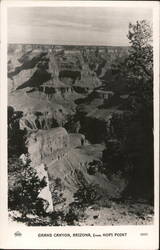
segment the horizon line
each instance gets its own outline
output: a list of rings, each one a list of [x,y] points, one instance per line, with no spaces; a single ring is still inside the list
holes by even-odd
[[[105,46],[116,47],[130,47],[130,45],[107,45],[101,44],[95,45],[97,44],[93,45],[95,44],[59,44],[55,43],[57,44],[53,43],[21,43],[11,42],[6,43],[9,45],[13,44],[11,45],[47,45],[62,46],[98,46],[96,47],[101,46],[107,47]]]

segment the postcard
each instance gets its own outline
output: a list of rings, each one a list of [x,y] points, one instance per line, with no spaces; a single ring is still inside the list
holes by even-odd
[[[158,249],[159,203],[159,20],[159,1],[25,1],[1,1],[1,53],[0,118],[1,130],[0,165],[1,169],[0,214],[1,225],[0,244],[0,249]]]

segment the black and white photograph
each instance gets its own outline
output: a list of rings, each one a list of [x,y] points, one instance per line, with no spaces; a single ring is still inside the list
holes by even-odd
[[[158,249],[159,203],[158,193],[159,187],[159,21],[159,2],[127,1],[8,1],[2,0],[1,17],[1,43],[0,120],[0,166],[1,170],[0,181],[0,219],[2,226],[0,233],[0,248],[5,249],[125,249]]]
[[[74,7],[9,7],[8,12],[8,42],[7,46],[8,102],[8,211],[9,221],[30,226],[94,226],[137,225],[153,225],[154,221],[154,156],[153,109],[153,14],[151,8],[83,7]]]

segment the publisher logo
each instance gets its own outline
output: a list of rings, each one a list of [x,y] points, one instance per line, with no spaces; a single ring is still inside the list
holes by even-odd
[[[18,231],[13,234],[17,237],[18,236],[22,236],[22,233]]]

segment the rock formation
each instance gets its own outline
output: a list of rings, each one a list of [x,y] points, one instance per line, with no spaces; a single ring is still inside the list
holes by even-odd
[[[56,160],[60,160],[67,152],[69,148],[69,136],[67,132],[64,128],[60,127],[59,128],[55,128],[48,130],[39,130],[36,132],[31,133],[31,134],[28,138],[27,142],[28,152],[33,165],[35,166],[41,164],[41,163],[46,164],[52,163],[56,161]]]
[[[73,133],[69,135],[70,137],[70,143],[73,148],[80,147],[86,145],[87,143],[84,135],[79,133]]]

